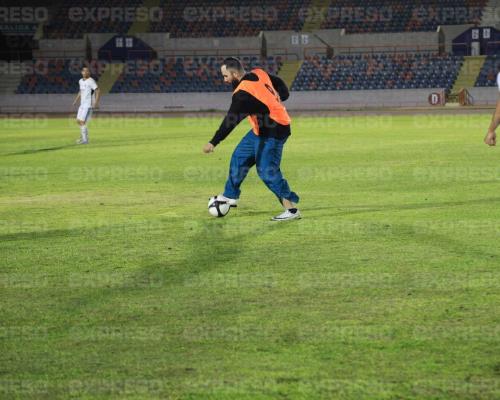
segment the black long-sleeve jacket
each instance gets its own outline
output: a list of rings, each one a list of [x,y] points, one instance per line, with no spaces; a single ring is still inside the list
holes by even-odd
[[[290,135],[290,125],[282,125],[270,118],[270,110],[266,105],[244,90],[240,90],[233,94],[231,105],[228,112],[217,131],[209,142],[215,146],[225,139],[238,124],[246,117],[254,114],[257,118],[259,126],[259,135],[280,138],[284,138]],[[279,94],[281,101],[286,101],[289,97],[289,91],[282,79],[274,75],[268,74],[274,88]],[[258,81],[257,75],[251,72],[244,75],[240,82],[244,80]]]

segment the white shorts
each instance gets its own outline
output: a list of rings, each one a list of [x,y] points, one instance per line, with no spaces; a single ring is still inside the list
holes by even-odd
[[[78,110],[77,116],[77,120],[83,121],[86,122],[90,121],[92,114],[92,108],[90,107],[86,107],[80,106]]]

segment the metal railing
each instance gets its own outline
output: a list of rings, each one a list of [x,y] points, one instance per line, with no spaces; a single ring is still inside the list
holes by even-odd
[[[470,106],[474,104],[474,99],[473,97],[467,89],[463,88],[458,93],[458,101],[461,106]]]

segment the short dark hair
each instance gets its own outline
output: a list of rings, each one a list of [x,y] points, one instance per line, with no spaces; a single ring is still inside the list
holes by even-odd
[[[226,66],[227,69],[233,69],[241,72],[244,71],[243,65],[239,59],[235,57],[229,57],[223,60],[222,66]]]
[[[90,68],[87,66],[82,66],[81,70],[86,69],[90,71]]]

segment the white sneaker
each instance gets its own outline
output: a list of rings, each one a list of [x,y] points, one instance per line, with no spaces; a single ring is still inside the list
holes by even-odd
[[[88,141],[84,141],[81,139],[79,139],[75,142],[78,144],[88,144]]]
[[[301,215],[299,210],[297,209],[298,210],[294,213],[287,209],[286,211],[285,211],[281,214],[272,218],[271,220],[274,221],[283,221],[295,219],[301,219]]]
[[[234,199],[228,198],[221,194],[217,196],[217,200],[222,201],[223,201],[227,202],[230,206],[231,207],[236,208],[238,203],[239,199]]]

